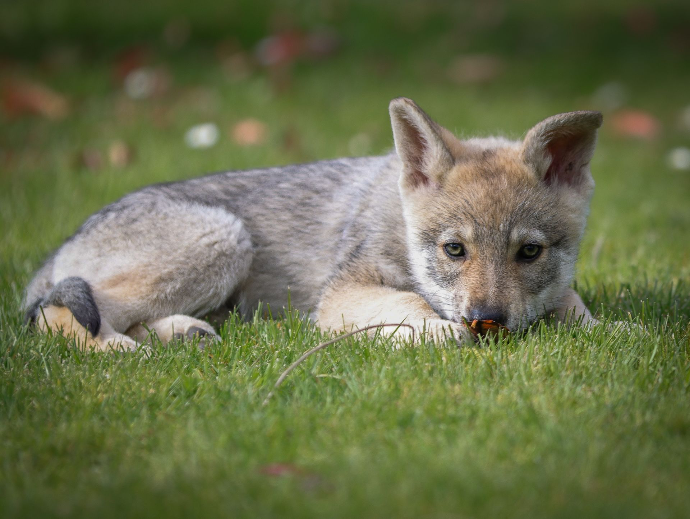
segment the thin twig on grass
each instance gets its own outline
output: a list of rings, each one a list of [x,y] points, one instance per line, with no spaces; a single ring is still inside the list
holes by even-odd
[[[384,324],[372,325],[361,328],[337,337],[322,343],[311,349],[306,352],[292,364],[280,375],[273,388],[266,397],[263,402],[263,406],[267,405],[270,399],[278,388],[284,381],[291,372],[305,360],[313,354],[335,343],[350,337],[356,334],[373,329],[394,326],[398,328],[403,327],[407,327],[411,329],[412,333],[412,341],[414,344],[415,338],[415,329],[411,324],[397,323],[398,324],[391,323],[389,324]]]

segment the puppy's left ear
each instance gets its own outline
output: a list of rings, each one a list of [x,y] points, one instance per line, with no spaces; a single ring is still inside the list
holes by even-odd
[[[593,182],[589,169],[589,165],[595,149],[597,130],[602,125],[603,117],[600,112],[590,111],[578,111],[552,116],[539,123],[528,132],[523,142],[522,155],[524,162],[530,166],[544,182],[550,185],[566,185],[578,188],[592,188]]]

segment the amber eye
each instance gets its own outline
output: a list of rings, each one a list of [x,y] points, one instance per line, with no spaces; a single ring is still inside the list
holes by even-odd
[[[445,252],[451,257],[456,258],[461,257],[465,255],[465,250],[463,245],[458,243],[448,243],[444,245]]]
[[[517,259],[520,261],[531,261],[537,258],[540,254],[542,250],[542,246],[535,244],[524,244],[520,249],[517,254]]]

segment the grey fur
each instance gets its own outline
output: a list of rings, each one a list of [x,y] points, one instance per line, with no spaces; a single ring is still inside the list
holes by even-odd
[[[43,304],[62,305],[80,313],[85,327],[94,326],[93,313],[84,313],[87,292],[111,330],[121,334],[140,323],[175,315],[202,317],[224,305],[235,306],[247,317],[262,302],[277,310],[291,304],[329,329],[395,318],[438,321],[440,326],[460,322],[469,289],[455,265],[437,257],[439,242],[461,229],[473,228],[473,243],[482,244],[482,267],[493,276],[513,275],[499,262],[513,233],[525,220],[538,229],[550,247],[552,260],[520,291],[540,293],[557,279],[559,295],[570,281],[587,210],[588,192],[568,207],[567,195],[537,180],[511,180],[501,168],[501,158],[508,153],[536,178],[549,160],[542,153],[554,128],[578,127],[582,118],[565,116],[562,123],[538,124],[523,144],[503,139],[458,140],[407,99],[396,99],[390,108],[397,153],[380,157],[350,158],[284,167],[228,172],[172,183],[149,186],[120,199],[90,217],[48,260],[28,287],[24,306],[30,315]],[[385,288],[377,309],[389,307],[384,297],[398,297],[413,305],[387,317],[380,311],[343,307],[364,296],[362,290]],[[473,305],[508,315],[513,309],[495,307],[496,283]],[[560,306],[564,300],[560,295],[550,299],[541,311],[511,317],[513,325]],[[462,168],[469,168],[474,175],[459,185],[452,180]],[[583,130],[579,142],[593,146],[595,130]],[[64,295],[81,294],[80,303]],[[456,304],[444,295],[455,291]]]

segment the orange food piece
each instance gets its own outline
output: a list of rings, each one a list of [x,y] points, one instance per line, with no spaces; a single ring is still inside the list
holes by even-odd
[[[509,332],[509,329],[503,325],[493,320],[481,320],[475,319],[470,322],[464,319],[464,324],[475,337],[480,336],[484,336],[492,334],[497,335],[503,332]]]

